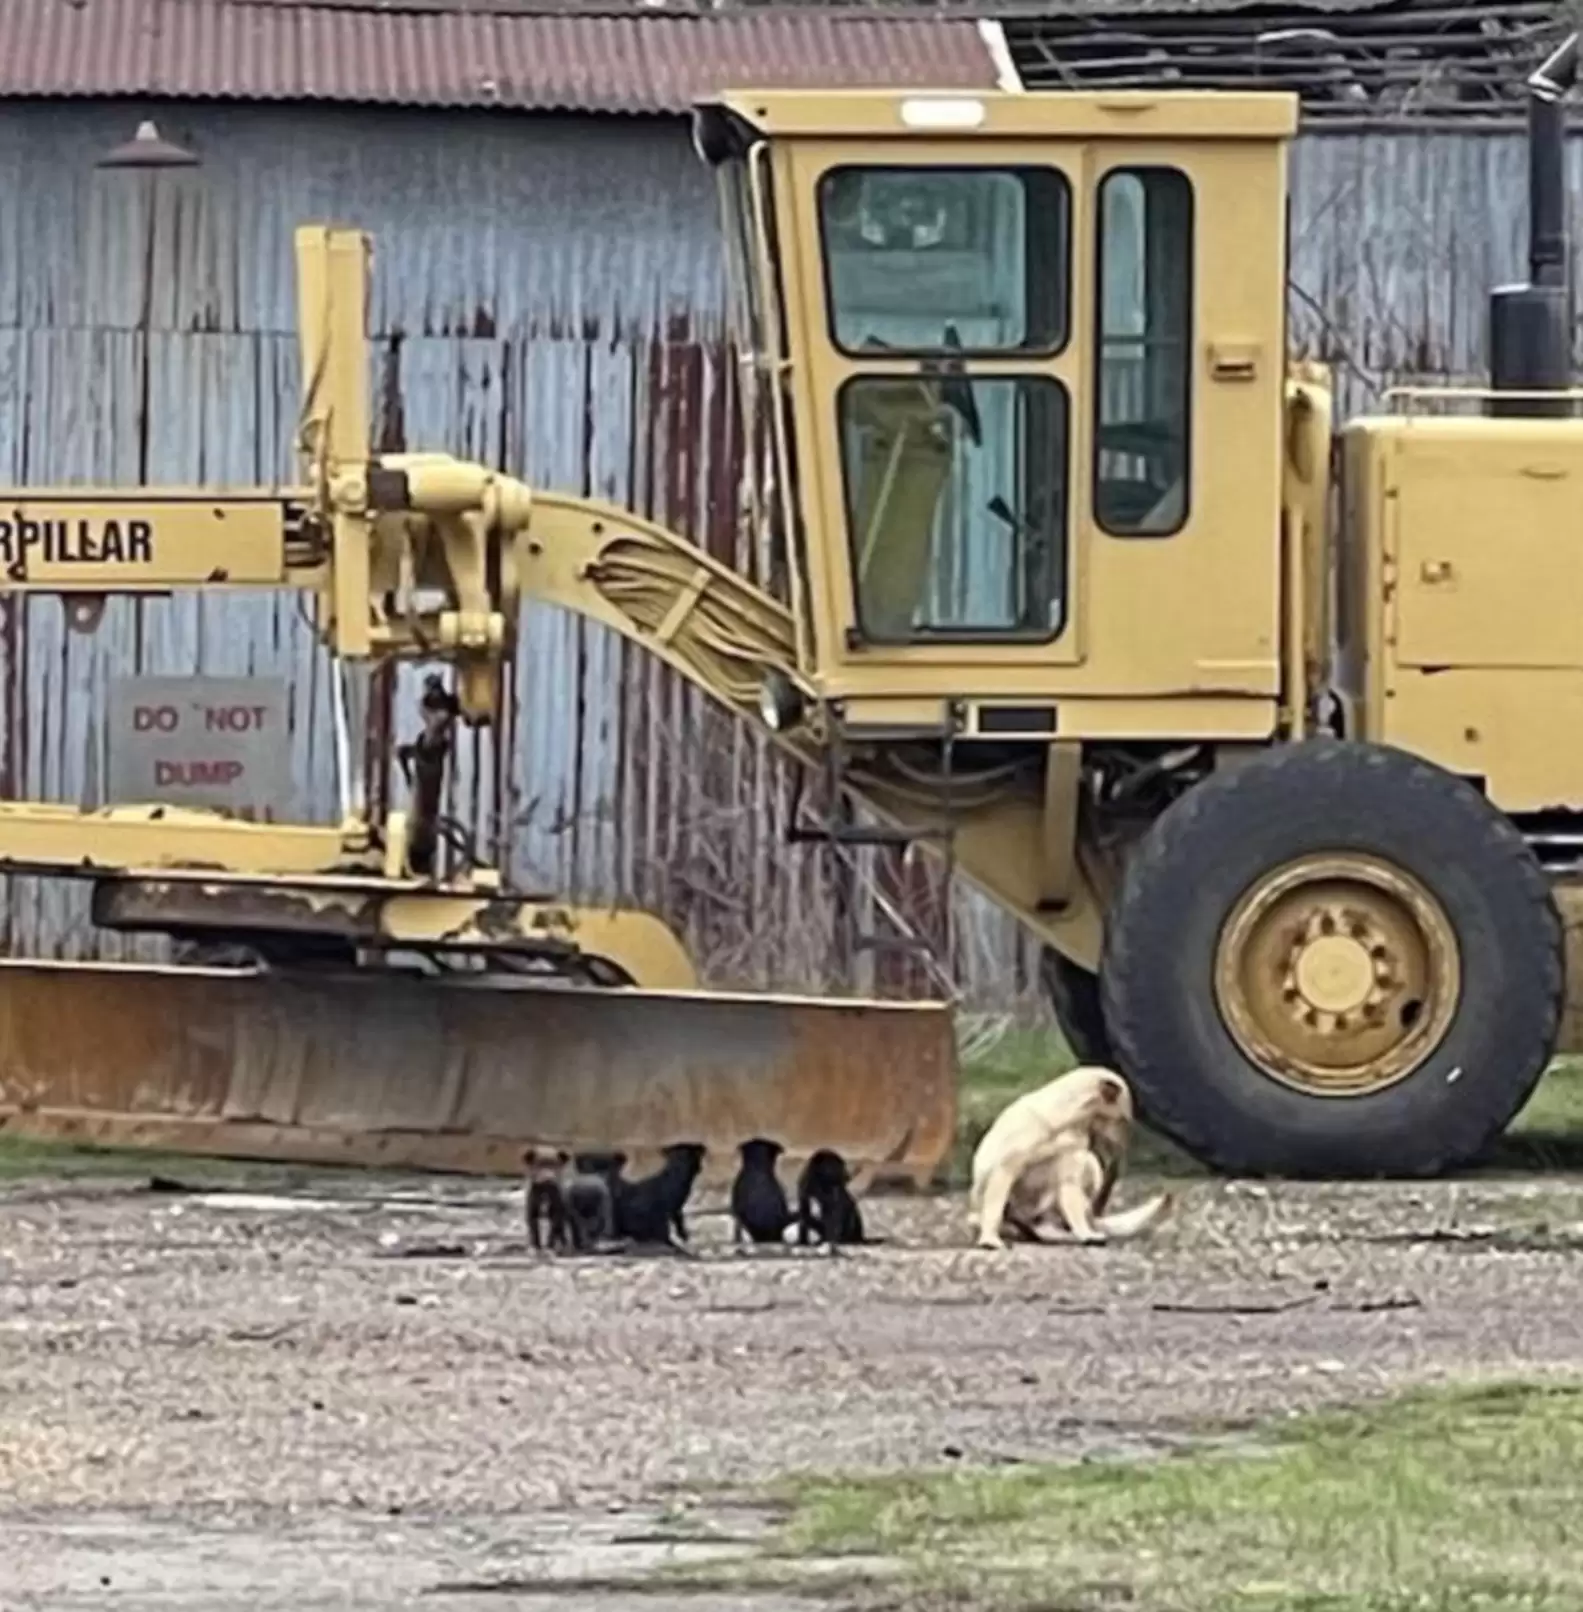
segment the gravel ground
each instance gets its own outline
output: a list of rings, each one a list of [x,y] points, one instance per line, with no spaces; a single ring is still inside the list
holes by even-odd
[[[145,1182],[27,1183],[0,1192],[0,1609],[115,1605],[147,1612],[193,1607],[477,1605],[462,1586],[506,1578],[627,1573],[675,1550],[676,1520],[700,1485],[742,1487],[789,1472],[1058,1457],[1163,1445],[1208,1417],[1259,1417],[1411,1382],[1578,1365],[1577,1316],[1583,1309],[1583,1181],[1573,1179],[1356,1188],[1187,1183],[1177,1220],[1147,1244],[1100,1249],[971,1250],[960,1198],[871,1200],[871,1228],[888,1241],[838,1259],[791,1253],[733,1254],[717,1201],[700,1200],[692,1222],[700,1258],[533,1259],[521,1246],[520,1197],[479,1184],[335,1180],[314,1199],[150,1192]],[[710,1523],[742,1534],[758,1524],[709,1501]],[[608,1592],[574,1604],[611,1612],[638,1602]]]

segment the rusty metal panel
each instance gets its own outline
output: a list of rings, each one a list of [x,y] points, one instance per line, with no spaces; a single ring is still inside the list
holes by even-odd
[[[165,331],[177,337],[239,334],[260,342],[295,339],[292,228],[306,218],[330,218],[373,230],[379,245],[369,310],[372,339],[450,337],[608,341],[622,333],[667,338],[673,320],[717,324],[723,295],[711,176],[693,155],[683,119],[640,124],[578,116],[472,116],[375,108],[206,106],[168,100],[17,104],[0,99],[0,217],[14,233],[0,259],[0,328]],[[153,175],[95,170],[95,160],[147,116],[200,155],[202,167]],[[201,410],[204,436],[227,429],[212,396]],[[230,417],[254,407],[244,382],[227,400]]]
[[[423,984],[398,976],[265,976],[206,970],[0,962],[0,1132],[248,1157],[395,1164],[475,1172],[510,1172],[528,1143],[621,1146],[639,1169],[668,1141],[702,1140],[709,1149],[706,1178],[729,1180],[738,1143],[760,1133],[782,1140],[792,1161],[828,1145],[886,1178],[929,1182],[951,1148],[955,1133],[957,1069],[950,1011],[942,1005],[751,997],[700,993]]]

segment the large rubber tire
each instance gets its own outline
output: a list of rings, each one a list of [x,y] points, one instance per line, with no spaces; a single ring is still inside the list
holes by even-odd
[[[1130,857],[1108,924],[1101,974],[1105,1021],[1119,1061],[1154,1125],[1201,1160],[1228,1173],[1328,1178],[1433,1175],[1475,1161],[1516,1116],[1545,1070],[1557,1039],[1565,989],[1563,927],[1543,870],[1513,825],[1464,780],[1404,752],[1383,746],[1324,740],[1277,748],[1197,784],[1163,813]],[[1438,903],[1455,937],[1461,983],[1444,1034],[1400,1080],[1362,1095],[1324,1095],[1279,1081],[1246,1055],[1226,1024],[1215,989],[1215,954],[1223,926],[1248,891],[1281,866],[1304,856],[1351,853],[1377,858],[1414,878]]]
[[[1070,960],[1052,948],[1045,947],[1041,961],[1041,979],[1059,1029],[1070,1050],[1079,1063],[1115,1067],[1115,1056],[1105,1024],[1098,976]]]

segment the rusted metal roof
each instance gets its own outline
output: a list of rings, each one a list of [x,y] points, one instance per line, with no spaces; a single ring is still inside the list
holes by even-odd
[[[806,8],[672,15],[639,6],[604,14],[570,10],[526,12],[494,5],[347,3],[302,0],[6,0],[0,8],[0,95],[50,97],[136,96],[635,113],[681,113],[696,99],[727,87],[993,87],[995,67],[973,21],[962,19],[884,17]]]

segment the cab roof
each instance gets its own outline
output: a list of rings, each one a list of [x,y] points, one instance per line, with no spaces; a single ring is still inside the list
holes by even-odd
[[[735,118],[763,136],[858,138],[981,137],[1039,138],[1043,137],[1262,140],[1290,140],[1298,129],[1300,101],[1296,93],[1150,90],[1020,92],[941,90],[876,91],[872,90],[729,90],[698,103],[697,110]]]

